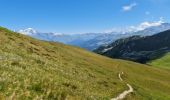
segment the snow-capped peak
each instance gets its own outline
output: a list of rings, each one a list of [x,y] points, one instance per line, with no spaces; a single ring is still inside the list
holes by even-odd
[[[26,28],[28,29],[19,30],[18,32],[22,34],[29,35],[36,34],[37,32],[35,29],[31,28]]]

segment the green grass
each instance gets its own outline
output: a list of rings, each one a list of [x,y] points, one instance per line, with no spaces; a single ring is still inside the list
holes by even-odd
[[[74,47],[57,43],[41,41],[19,34],[15,33],[3,28],[0,28],[0,99],[7,98],[5,99],[28,100],[36,99],[59,100],[66,100],[64,99],[73,100],[95,100],[93,99],[102,100],[108,100],[116,96],[127,88],[125,83],[122,83],[118,78],[118,73],[123,71],[126,74],[122,77],[135,88],[135,92],[127,97],[127,100],[170,100],[170,70],[152,67],[127,61],[121,60],[112,59],[95,54],[84,50],[77,47]]]
[[[170,53],[168,53],[158,59],[150,61],[148,64],[150,64],[150,65],[159,67],[164,68],[169,68],[170,70]]]

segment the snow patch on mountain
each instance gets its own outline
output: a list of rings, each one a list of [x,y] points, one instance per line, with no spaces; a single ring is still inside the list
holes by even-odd
[[[104,53],[114,48],[112,47],[108,48],[107,48],[102,51],[102,53]]]
[[[37,32],[35,29],[31,28],[26,28],[28,29],[19,30],[18,32],[25,35],[30,35],[38,33]]]

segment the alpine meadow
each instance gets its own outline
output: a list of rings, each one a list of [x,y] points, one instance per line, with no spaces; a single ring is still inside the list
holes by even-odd
[[[170,100],[170,14],[167,12],[170,11],[170,0],[124,0],[52,0],[1,0],[0,3],[0,84],[0,100]]]

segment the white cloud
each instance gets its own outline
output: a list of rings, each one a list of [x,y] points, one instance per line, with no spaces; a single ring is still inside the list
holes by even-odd
[[[144,30],[145,29],[150,27],[157,26],[161,25],[163,23],[161,21],[155,22],[151,22],[145,21],[147,22],[144,22],[135,27],[136,26],[131,26],[133,30],[134,29],[136,31]]]
[[[151,21],[153,22],[146,21],[139,24],[135,26],[130,26],[124,27],[114,28],[110,30],[106,30],[105,33],[115,32],[116,33],[123,33],[124,34],[128,32],[134,32],[141,31],[148,28],[156,26],[160,26],[162,23],[166,23],[164,22],[164,18],[162,17],[160,17],[160,20],[156,21]]]
[[[145,29],[148,28],[156,26],[160,26],[163,22],[164,24],[164,20],[162,16],[160,19],[160,20],[152,22],[147,21],[143,22],[136,26],[131,26],[127,29],[129,30],[136,31],[140,31]]]
[[[122,9],[124,11],[128,11],[132,10],[136,5],[137,7],[137,3],[132,3],[129,5],[123,6]]]
[[[164,24],[164,18],[162,17],[160,17],[160,20],[152,22],[150,22],[146,21],[138,25],[136,28],[137,31],[143,30],[147,28],[155,26],[160,26],[163,22]]]

